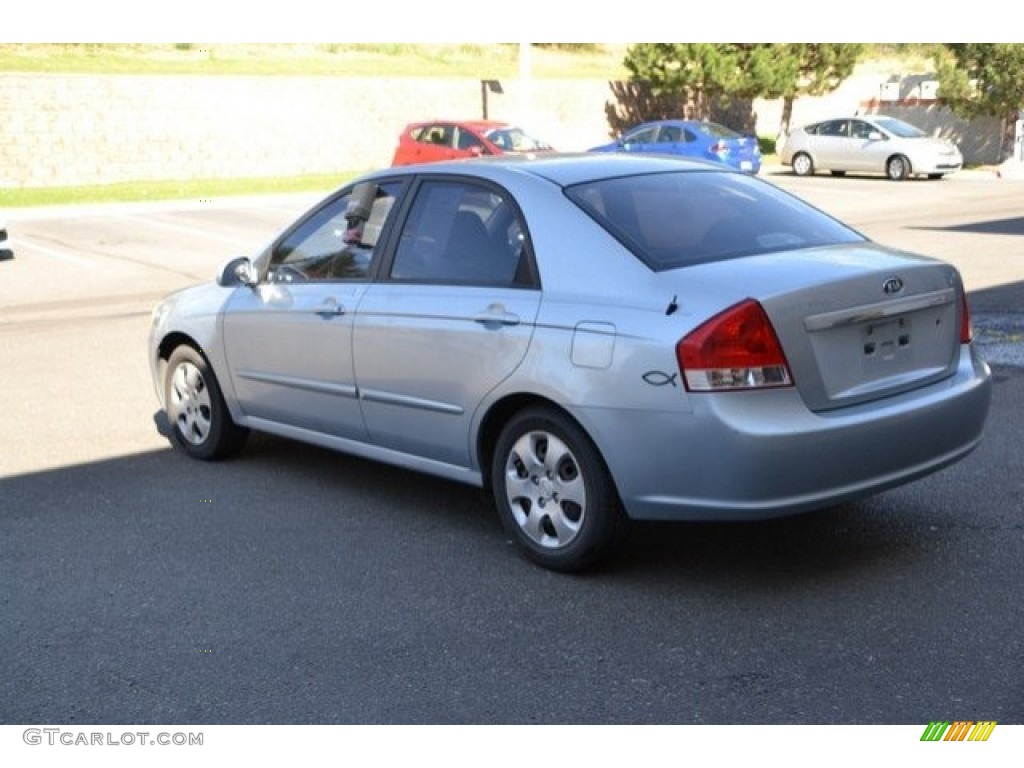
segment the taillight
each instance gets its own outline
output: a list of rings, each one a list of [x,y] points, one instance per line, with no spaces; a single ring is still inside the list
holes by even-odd
[[[679,341],[676,347],[677,359],[688,391],[715,391],[788,386],[793,383],[784,353],[769,319],[761,305],[749,298],[710,319]]]
[[[966,291],[962,290],[960,295],[961,303],[960,340],[960,344],[966,344],[971,342],[972,338],[972,331],[969,308],[966,296]]]

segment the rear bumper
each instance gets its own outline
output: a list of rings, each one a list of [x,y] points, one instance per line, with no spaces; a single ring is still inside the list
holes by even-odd
[[[794,389],[690,397],[694,407],[692,414],[586,414],[596,422],[597,437],[629,515],[637,519],[672,520],[748,520],[779,517],[825,507],[872,494],[925,476],[961,459],[980,443],[991,396],[990,371],[968,346],[964,346],[956,374],[942,381],[895,397],[825,413],[810,413]]]

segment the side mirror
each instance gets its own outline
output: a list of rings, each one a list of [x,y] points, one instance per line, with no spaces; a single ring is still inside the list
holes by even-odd
[[[219,271],[216,278],[217,284],[223,287],[233,287],[238,285],[253,286],[257,284],[258,280],[255,267],[249,258],[242,256],[228,261]]]
[[[470,156],[474,157],[478,157],[484,154],[484,149],[481,145],[476,145],[469,148],[469,152]]]
[[[868,135],[868,139],[873,141],[877,141],[882,140],[885,138],[881,132],[875,131],[871,131]]]

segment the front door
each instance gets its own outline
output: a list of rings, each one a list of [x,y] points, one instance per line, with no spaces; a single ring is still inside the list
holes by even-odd
[[[240,406],[249,417],[351,439],[364,439],[365,431],[356,390],[351,343],[354,312],[368,284],[378,244],[399,189],[397,181],[372,188],[373,200],[358,200],[365,186],[339,195],[305,218],[274,247],[266,277],[255,287],[239,287],[229,301],[224,312],[225,351]]]

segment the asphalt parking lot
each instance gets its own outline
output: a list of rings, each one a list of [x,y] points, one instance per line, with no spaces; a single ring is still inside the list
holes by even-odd
[[[815,514],[764,524],[636,525],[618,559],[585,578],[556,575],[527,564],[505,538],[486,499],[474,489],[270,437],[256,438],[240,458],[219,464],[197,464],[171,449],[162,433],[145,357],[150,308],[161,295],[212,276],[226,258],[256,250],[317,197],[311,196],[7,212],[16,258],[0,263],[0,343],[5,354],[0,464],[0,638],[6,657],[0,681],[0,723],[925,723],[939,718],[1024,723],[1024,606],[1018,577],[1024,557],[1024,464],[1018,440],[1024,426],[1024,301],[1024,183],[965,175],[937,182],[822,177],[799,179],[769,171],[766,177],[887,244],[948,259],[963,272],[980,338],[996,368],[993,410],[983,447],[950,470],[874,498]]]

